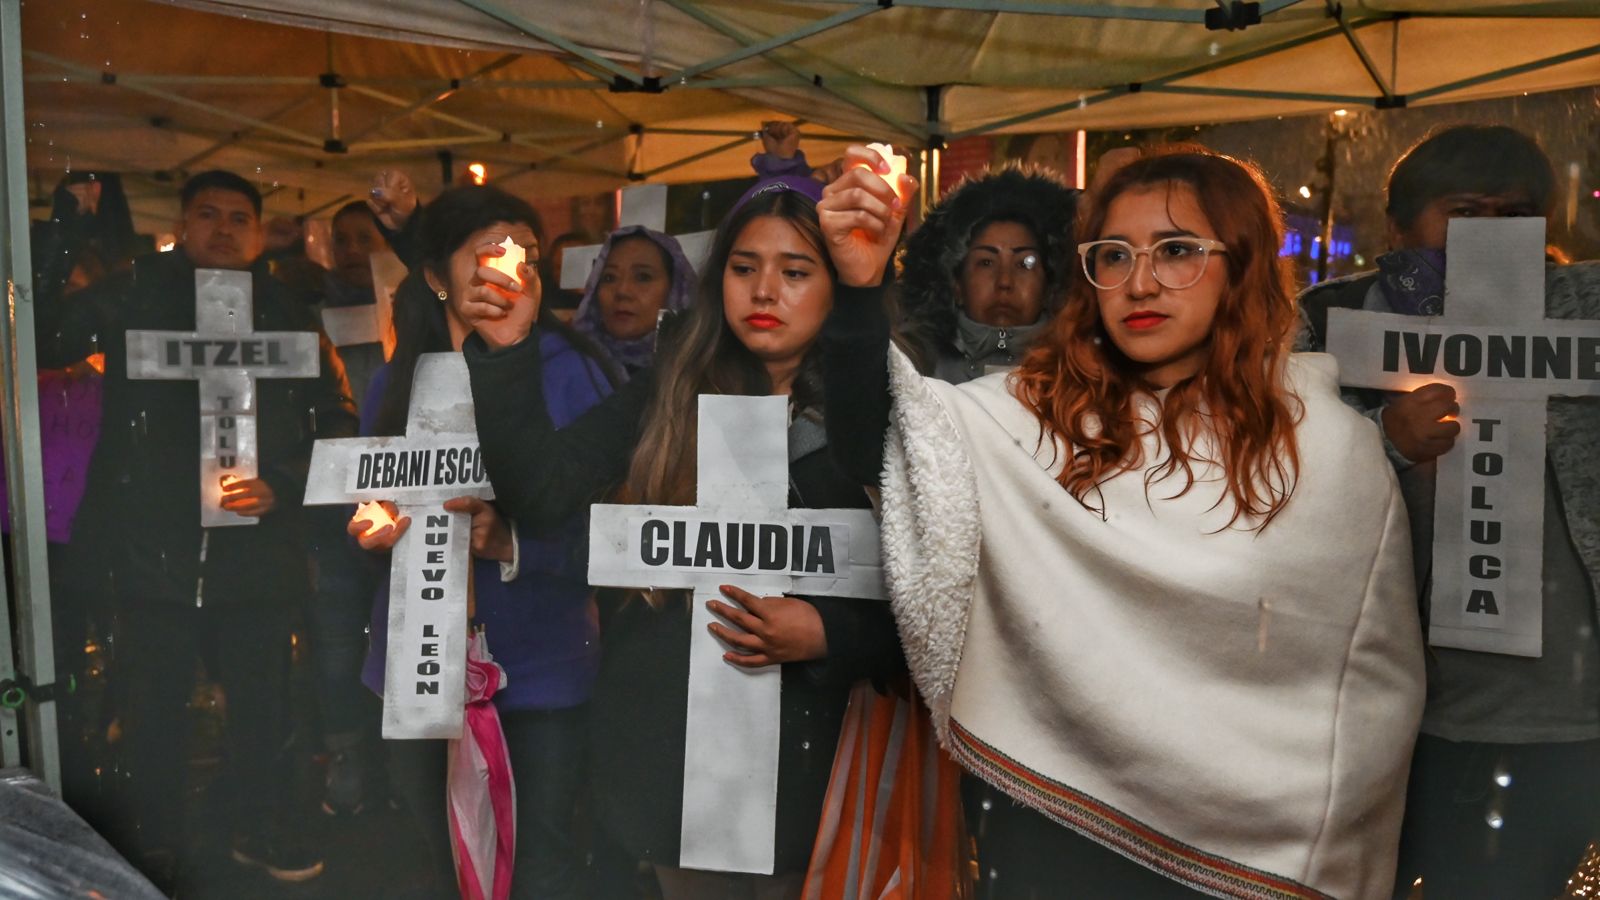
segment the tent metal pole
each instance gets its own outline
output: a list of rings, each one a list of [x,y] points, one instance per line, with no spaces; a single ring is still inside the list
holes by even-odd
[[[505,54],[461,79],[443,86],[429,97],[413,102],[386,93],[366,85],[353,85],[347,84],[347,88],[364,96],[402,108],[401,112],[384,118],[352,135],[349,140],[353,143],[414,113],[421,112],[439,120],[485,134],[498,136],[501,132],[490,128],[433,110],[428,108],[450,97],[457,91],[491,73],[511,64],[521,57],[516,54]]]
[[[494,89],[544,90],[561,91],[566,90],[581,91],[609,91],[613,85],[609,82],[581,79],[555,80],[520,80],[512,79],[495,81],[493,85]],[[431,87],[443,89],[449,86],[432,83]],[[351,83],[370,83],[365,80],[356,80]]]
[[[779,58],[768,51],[763,57],[794,75],[796,85],[813,86],[866,113],[884,124],[895,134],[912,137],[919,140],[924,137],[917,126],[908,122],[897,122],[894,116],[863,100],[829,85],[823,76],[807,73],[799,67]],[[742,44],[749,44],[754,40],[732,26],[696,7],[686,0],[663,0],[670,6],[687,16]]]
[[[536,138],[520,135],[511,135],[509,143],[544,153],[546,159],[557,159],[570,161],[573,165],[565,168],[574,171],[582,171],[626,181],[629,176],[627,172],[607,169],[595,165],[582,157],[581,154],[597,147],[627,137],[629,133],[625,131],[610,132],[604,137],[572,149],[565,149],[553,147]],[[544,160],[538,160],[537,164],[544,168]]]
[[[1247,52],[1139,83],[1138,90],[1154,90],[1172,83],[1312,43],[1340,33],[1340,26],[1333,26],[1283,42],[1258,48]],[[1134,87],[1130,85],[1110,88],[1097,94],[979,126],[950,136],[950,140],[996,131],[1079,108],[1099,104],[1134,92]],[[1349,28],[1355,30],[1387,19],[1368,19],[1349,23]]]
[[[199,101],[168,91],[143,84],[135,77],[114,79],[116,86],[198,110],[223,119],[240,123],[320,149],[323,145],[323,139],[290,129],[222,107]],[[101,72],[36,51],[23,51],[26,57],[96,81],[103,81]]]
[[[686,68],[663,78],[663,82],[672,83],[685,81],[703,73],[715,70],[749,58],[762,55],[772,50],[800,41],[888,8],[875,2],[866,2],[795,30],[746,45],[740,49],[716,58]]]
[[[131,79],[149,86],[166,87],[284,87],[299,86],[314,87],[319,86],[318,78],[310,76],[205,76],[117,73],[118,80]],[[41,73],[29,73],[24,76],[26,81],[32,83],[61,83],[63,76]],[[100,76],[82,78],[83,82],[102,83]]]
[[[1316,93],[1176,85],[1145,85],[1141,89],[1146,92],[1180,95],[1227,97],[1252,99],[1299,101],[1374,107],[1375,101],[1371,96],[1323,94]]]
[[[736,148],[749,143],[753,139],[748,135],[740,138],[694,154],[645,172],[636,174],[635,180],[645,180],[663,173]]]
[[[1392,102],[1395,96],[1394,90],[1377,66],[1364,46],[1346,20],[1342,5],[1332,0],[1324,0],[1328,13],[1335,21],[1346,39],[1357,55],[1362,65],[1382,94],[1385,100]]]
[[[202,151],[176,164],[172,168],[177,171],[182,172],[228,147],[240,142],[250,135],[250,128],[236,132]],[[266,115],[265,121],[273,121],[314,100],[318,92],[314,90],[292,101],[281,108]]]
[[[894,6],[979,12],[1064,17],[1203,24],[1206,11],[1087,3],[1032,3],[1025,0],[894,0]],[[1263,0],[1260,11],[1263,17],[1299,3],[1303,0]],[[859,2],[859,0],[813,0],[814,4],[833,5]]]
[[[1529,72],[1593,56],[1600,55],[1600,44],[1587,47],[1550,57],[1437,86],[1405,95],[1409,103],[1487,83],[1512,77]]]
[[[1097,94],[1018,115],[952,134],[947,139],[953,141],[975,135],[993,132],[1071,110],[1095,105],[1128,94],[1130,90],[1126,87],[1115,87]]]
[[[664,128],[644,126],[644,132],[655,135],[724,137],[749,137],[757,132],[746,130],[722,129]],[[868,136],[844,134],[822,134],[805,132],[800,134],[801,141],[854,143],[869,142],[877,139]]]
[[[1204,10],[1190,10],[1163,8],[1118,6],[1113,4],[1075,3],[1029,3],[1024,0],[895,0],[894,6],[993,13],[1009,13],[1050,16],[1187,23],[1204,23]],[[821,3],[855,2],[855,0],[816,0]]]
[[[21,0],[0,0],[0,92],[5,124],[0,194],[5,214],[7,239],[0,249],[0,280],[7,286],[7,315],[0,315],[0,372],[7,386],[0,409],[0,430],[4,431],[5,464],[13,529],[10,565],[16,589],[16,667],[13,663],[10,617],[0,608],[0,625],[5,625],[0,668],[0,677],[26,676],[37,686],[53,685],[56,679],[47,556],[29,229],[25,118],[23,88]],[[55,700],[41,698],[33,687],[21,709],[26,721],[27,764],[57,792],[62,788]],[[17,709],[0,709],[0,751],[9,765],[18,762]]]
[[[588,63],[592,66],[635,84],[642,84],[642,76],[585,47],[484,0],[456,0],[460,3],[537,39],[550,44]]]
[[[500,143],[501,135],[489,135],[480,133],[468,135],[455,135],[427,138],[383,140],[353,143],[347,146],[348,153],[355,154],[400,150],[438,148]]]
[[[441,101],[454,92],[448,91],[440,95],[414,102],[363,86],[351,86],[346,89],[361,96],[376,100],[382,103],[400,108],[400,112],[388,116],[350,136],[352,145],[366,136],[382,129],[395,122],[413,115],[419,115],[467,129],[484,139],[498,140],[502,133],[483,125],[429,108],[433,104]]]

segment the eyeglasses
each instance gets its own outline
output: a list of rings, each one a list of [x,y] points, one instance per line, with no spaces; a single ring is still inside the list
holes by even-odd
[[[1158,283],[1169,289],[1180,290],[1195,285],[1203,275],[1211,252],[1225,253],[1228,249],[1222,242],[1210,239],[1185,237],[1172,237],[1159,240],[1147,247],[1135,247],[1126,241],[1113,239],[1088,242],[1077,245],[1084,272],[1091,284],[1104,291],[1122,287],[1133,275],[1138,255],[1149,255],[1153,275]]]

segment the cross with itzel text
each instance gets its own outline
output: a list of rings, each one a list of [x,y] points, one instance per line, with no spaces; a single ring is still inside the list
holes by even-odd
[[[223,480],[248,480],[258,477],[257,406],[256,380],[260,378],[310,378],[320,374],[319,338],[314,332],[254,332],[251,272],[202,268],[196,271],[195,331],[191,332],[132,330],[126,332],[129,380],[194,380],[199,383],[201,526],[255,525],[258,519],[222,509]]]

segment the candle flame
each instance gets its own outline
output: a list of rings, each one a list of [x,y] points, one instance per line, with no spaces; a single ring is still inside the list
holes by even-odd
[[[369,523],[364,533],[376,531],[384,527],[394,525],[395,521],[378,501],[359,504],[352,521]]]
[[[900,176],[907,174],[908,157],[895,153],[891,145],[884,143],[871,143],[866,146],[880,155],[890,167],[889,173],[883,176],[895,192],[897,197],[904,201],[903,187]]]
[[[508,276],[521,285],[522,282],[517,270],[526,260],[526,249],[517,244],[508,236],[498,245],[506,251],[503,256],[486,258],[485,265]]]

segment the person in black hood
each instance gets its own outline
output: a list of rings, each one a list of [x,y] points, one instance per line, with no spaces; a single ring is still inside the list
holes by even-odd
[[[1047,171],[1009,166],[964,181],[946,195],[908,240],[901,259],[900,301],[908,332],[921,342],[928,367],[940,378],[957,384],[1015,364],[1056,310],[1072,268],[1070,240],[1078,193]]]

